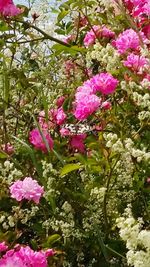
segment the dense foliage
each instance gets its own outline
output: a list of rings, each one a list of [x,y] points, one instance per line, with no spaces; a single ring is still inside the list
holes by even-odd
[[[21,267],[25,266],[34,267],[60,266],[77,267],[121,266],[150,267],[150,232],[149,228],[150,212],[150,71],[150,15],[149,0],[78,0],[56,1],[55,7],[44,1],[38,6],[30,0],[26,6],[21,5],[16,7],[12,0],[0,0],[0,7],[0,108],[1,126],[0,130],[1,138],[0,149],[0,250],[1,254],[0,266]],[[53,24],[48,16],[49,12],[53,15]]]

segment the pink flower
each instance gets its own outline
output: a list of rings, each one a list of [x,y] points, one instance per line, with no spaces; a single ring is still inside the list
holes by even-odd
[[[56,253],[53,250],[49,249],[46,251],[34,251],[28,246],[24,247],[21,247],[17,249],[18,250],[13,249],[7,252],[0,261],[0,267],[28,267],[46,267],[48,266],[47,257],[52,256]]]
[[[111,108],[111,104],[110,101],[104,101],[101,106],[101,108],[105,109],[106,110],[110,109]]]
[[[103,26],[102,29],[102,37],[110,38],[114,38],[115,37],[115,33],[113,32],[105,26]]]
[[[143,15],[144,18],[145,15],[149,16],[150,14],[150,1],[148,0],[124,0],[124,2],[126,6],[130,12],[134,17],[139,17],[140,19]]]
[[[6,241],[0,243],[0,252],[6,251],[8,248],[8,247],[5,242]]]
[[[43,187],[42,187],[38,184],[36,180],[34,180],[30,177],[26,177],[23,181],[19,180],[13,183],[10,187],[10,189],[11,197],[17,199],[15,200],[20,201],[24,199],[28,200],[32,200],[37,204],[38,204],[40,199],[44,192]]]
[[[95,36],[94,32],[92,33],[91,31],[87,33],[84,39],[84,43],[85,47],[89,47],[89,46],[94,44],[95,42],[96,37]]]
[[[63,39],[64,42],[68,44],[72,43],[74,38],[73,35],[70,35],[68,36]]]
[[[62,137],[69,136],[71,134],[69,129],[63,128],[61,128],[60,131],[60,133]]]
[[[148,63],[149,63],[148,59],[143,56],[136,55],[132,53],[130,53],[127,58],[127,60],[123,61],[124,66],[126,66],[130,68],[134,71],[138,71],[142,72],[145,67],[148,67]]]
[[[149,16],[150,14],[150,4],[149,0],[133,0],[134,8],[133,12],[132,13],[134,17],[146,15]]]
[[[57,97],[56,104],[59,108],[60,107],[62,106],[65,100],[65,98],[66,97],[62,96],[58,98]]]
[[[46,119],[46,115],[44,110],[43,110],[39,112],[38,123],[39,121],[40,127],[44,130],[53,129],[55,125],[53,121],[53,119],[51,109],[48,113],[48,120]]]
[[[88,47],[94,44],[96,40],[96,38],[103,38],[101,37],[109,38],[113,38],[115,35],[115,33],[110,30],[105,26],[102,26],[102,27],[99,25],[94,25],[90,31],[86,33],[86,34],[83,41],[86,48],[87,47]]]
[[[46,257],[50,257],[55,255],[55,251],[52,249],[47,249],[46,251],[42,251],[44,252]]]
[[[96,111],[99,107],[101,103],[101,99],[95,95],[94,94],[86,95],[83,94],[82,98],[76,103],[75,111],[74,112],[74,116],[79,120],[83,120],[85,119],[90,115]]]
[[[30,131],[29,138],[30,143],[37,149],[41,150],[42,151],[45,153],[47,152],[47,148],[45,143],[38,129],[37,128]],[[50,135],[47,130],[44,130],[43,128],[42,132],[44,137],[47,142],[48,147],[49,145],[50,150],[54,149],[53,148],[53,143],[54,143]]]
[[[126,4],[125,5],[129,11],[131,13],[134,7],[133,1],[131,0],[124,0],[122,1]]]
[[[77,135],[73,135],[75,136],[71,137],[70,144],[73,149],[78,151],[82,153],[84,153],[85,149],[85,146],[84,141],[87,135],[85,134],[81,134]]]
[[[105,95],[110,94],[112,94],[115,90],[119,82],[118,80],[114,78],[111,74],[107,73],[101,73],[99,74],[98,74],[92,77],[90,80],[93,84],[93,88],[94,87],[96,91],[100,91],[101,93]]]
[[[89,80],[85,82],[84,82],[83,86],[78,87],[77,90],[76,95],[75,93],[76,102],[80,102],[85,95],[91,95],[95,93],[95,88],[94,90],[93,85]]]
[[[115,42],[115,45],[119,53],[121,54],[125,53],[128,49],[131,49],[136,50],[139,46],[140,42],[139,37],[136,32],[132,29],[128,29],[124,31],[125,32],[120,33],[118,37]]]
[[[21,13],[21,10],[15,6],[12,0],[1,0],[0,3],[0,13],[4,16],[15,16]]]
[[[87,18],[85,17],[81,17],[79,21],[79,26],[82,27],[86,26],[88,23]]]
[[[60,107],[57,111],[56,120],[56,122],[58,125],[62,125],[65,121],[67,117],[65,113],[64,112],[62,107]]]
[[[142,31],[146,37],[146,38],[150,39],[150,23],[149,25],[145,25],[142,30]]]
[[[5,143],[7,144],[2,144],[2,150],[9,155],[13,154],[14,152],[14,146],[9,143]]]

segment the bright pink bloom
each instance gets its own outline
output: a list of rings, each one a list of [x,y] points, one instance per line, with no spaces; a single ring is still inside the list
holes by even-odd
[[[65,128],[61,128],[60,131],[60,133],[62,137],[69,136],[71,134],[70,130]]]
[[[102,27],[99,25],[94,25],[90,31],[86,33],[86,34],[83,41],[85,46],[88,47],[93,44],[95,43],[97,37],[98,38],[104,38],[102,37],[109,38],[113,38],[115,35],[115,33],[110,30],[105,26],[102,26]]]
[[[78,151],[82,153],[84,153],[85,149],[85,146],[84,141],[87,135],[85,134],[81,134],[77,135],[73,135],[75,136],[71,137],[70,144],[73,149]]]
[[[21,13],[21,10],[15,6],[12,0],[1,0],[0,3],[0,14],[2,14],[4,16],[15,16]]]
[[[136,50],[139,46],[140,42],[138,34],[132,29],[128,29],[124,31],[125,32],[120,33],[118,37],[115,42],[115,45],[119,53],[121,54],[125,53],[128,49],[131,49]]]
[[[0,261],[0,267],[46,267],[48,266],[47,257],[52,256],[53,256],[55,252],[53,250],[49,249],[46,251],[34,251],[28,246],[24,247],[21,247],[17,249],[18,250],[13,249],[7,252]]]
[[[37,128],[30,131],[29,138],[30,143],[37,149],[38,149],[44,152],[45,153],[47,152],[47,148],[46,143],[43,139],[39,130]],[[44,130],[43,128],[42,132],[44,137],[47,142],[48,147],[49,145],[50,150],[54,149],[53,148],[53,143],[54,143],[50,135],[47,130]]]
[[[133,1],[131,0],[124,0],[122,1],[126,4],[125,5],[129,11],[131,14],[134,7]]]
[[[58,125],[62,125],[65,121],[67,117],[65,113],[64,112],[62,107],[60,107],[57,111],[56,120],[56,122]]]
[[[148,63],[149,63],[148,59],[143,56],[136,55],[132,53],[130,53],[127,58],[127,60],[123,61],[124,66],[128,66],[127,67],[132,69],[133,71],[142,72],[146,66],[147,67],[148,67]]]
[[[6,241],[0,243],[0,252],[6,251],[8,248],[8,247],[5,242]]]
[[[106,110],[110,109],[112,107],[110,101],[104,101],[101,106],[101,108],[105,109]]]
[[[95,88],[94,90],[93,85],[89,80],[87,81],[83,84],[84,85],[79,87],[78,86],[77,91],[75,95],[76,101],[77,103],[81,101],[80,100],[82,101],[82,98],[86,95],[93,95],[95,92]]]
[[[108,94],[112,94],[115,90],[119,82],[118,80],[114,78],[111,74],[107,73],[101,73],[99,74],[98,74],[92,77],[90,80],[93,84],[93,88],[94,87],[96,91],[100,91],[101,93],[106,95]]]
[[[145,25],[142,29],[142,31],[148,40],[149,38],[150,40],[150,25]]]
[[[149,16],[150,14],[150,1],[148,0],[139,0],[141,1],[137,0],[133,0],[134,8],[134,10],[132,12],[133,16],[141,16],[145,15]]]
[[[74,116],[79,120],[83,120],[85,119],[90,115],[96,111],[99,107],[101,103],[101,99],[95,95],[93,94],[89,95],[83,95],[81,99],[76,103],[75,111],[74,112]]]
[[[40,199],[44,192],[43,187],[40,186],[36,180],[34,180],[30,177],[26,177],[23,181],[19,180],[13,183],[10,187],[10,189],[11,197],[17,199],[15,200],[20,201],[24,199],[31,200],[32,200],[37,204],[38,204]]]
[[[9,143],[5,144],[2,144],[2,150],[9,155],[13,154],[14,152],[14,146]]]
[[[48,249],[45,251],[42,252],[46,254],[45,255],[46,257],[50,257],[55,255],[55,251],[52,249]]]
[[[58,98],[57,97],[56,104],[59,108],[60,107],[62,106],[65,100],[65,98],[66,97],[62,96]]]
[[[90,32],[88,33],[87,33],[84,39],[84,43],[85,47],[89,47],[89,46],[94,44],[95,42],[95,38],[96,40],[95,34],[91,32]]]
[[[141,17],[146,15],[149,16],[150,14],[150,1],[148,0],[124,0],[124,2],[126,6],[130,12],[134,17],[138,17],[137,16],[141,18]]]
[[[105,26],[102,26],[102,34],[101,32],[102,36],[103,37],[110,38],[114,38],[115,37],[115,33],[113,32]]]

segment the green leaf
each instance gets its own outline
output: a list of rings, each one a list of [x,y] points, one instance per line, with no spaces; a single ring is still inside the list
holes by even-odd
[[[66,165],[61,169],[60,176],[61,177],[75,170],[77,170],[81,168],[83,166],[79,164],[68,164]]]
[[[44,247],[50,247],[55,243],[61,239],[61,236],[59,234],[55,234],[53,235],[52,235],[48,237],[46,243],[45,241]]]
[[[64,53],[69,54],[73,56],[77,54],[78,52],[83,53],[87,50],[85,48],[76,46],[66,47],[60,44],[56,44],[52,46],[52,49],[55,50],[56,54],[59,54],[63,52]]]
[[[69,12],[69,10],[67,10],[63,9],[59,14],[57,18],[57,19],[59,23]]]
[[[0,159],[4,159],[8,157],[7,153],[3,152],[5,151],[0,150]]]
[[[35,167],[38,175],[40,179],[41,177],[42,179],[42,171],[40,167],[37,162],[34,151],[33,150],[30,146],[23,141],[18,138],[14,136],[12,136],[13,138],[25,147],[28,152]]]
[[[4,21],[0,21],[0,31],[4,32],[5,31],[9,30],[11,28],[7,26],[9,25],[4,22]]]

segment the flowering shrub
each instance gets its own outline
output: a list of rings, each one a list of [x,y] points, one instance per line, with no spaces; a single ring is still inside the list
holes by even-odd
[[[150,147],[149,143],[150,123],[150,9],[148,0],[108,0],[76,1],[72,0],[56,1],[53,7],[45,1],[29,1],[29,5],[16,5],[11,1],[0,1],[0,30],[1,34],[0,49],[0,88],[1,92],[0,103],[1,128],[0,161],[0,266],[21,267],[25,266],[32,267],[61,267],[78,267],[119,266],[150,267],[149,225],[150,221]]]

